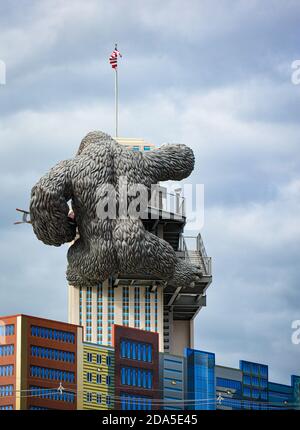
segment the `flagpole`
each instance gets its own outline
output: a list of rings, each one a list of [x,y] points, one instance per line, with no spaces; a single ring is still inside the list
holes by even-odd
[[[115,69],[115,136],[118,137],[118,70],[117,66]],[[115,49],[117,50],[117,42],[115,45]]]
[[[115,72],[115,136],[118,137],[118,72],[116,67]]]

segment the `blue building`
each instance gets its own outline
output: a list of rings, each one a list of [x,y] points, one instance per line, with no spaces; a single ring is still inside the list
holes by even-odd
[[[300,409],[300,376],[291,375],[291,386],[272,382],[269,382],[268,387],[269,398],[270,408],[273,409]]]
[[[239,410],[243,409],[254,410],[293,409],[300,409],[300,376],[291,375],[291,385],[286,385],[269,381],[269,368],[265,364],[241,360],[238,368],[215,365],[215,354],[209,352],[187,349],[184,351],[185,361],[185,398],[186,400],[185,409],[196,410],[210,410],[214,409],[231,410]]]
[[[258,363],[241,360],[240,363],[240,369],[243,373],[242,396],[245,401],[243,402],[242,407],[244,409],[266,409],[268,404],[268,365]]]
[[[216,409],[227,410],[237,410],[242,409],[242,392],[243,372],[239,369],[215,365],[215,369],[216,389]]]
[[[185,391],[184,382],[185,362],[184,358],[179,356],[168,354],[160,354],[160,390],[163,394],[162,398],[163,400],[163,410],[184,410],[184,403]]]
[[[186,348],[184,351],[184,355],[186,359],[186,402],[185,409],[200,410],[214,410],[216,407],[215,373],[215,354],[207,352]]]

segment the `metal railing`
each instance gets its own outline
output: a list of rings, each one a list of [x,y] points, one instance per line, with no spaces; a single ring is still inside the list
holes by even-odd
[[[179,251],[184,252],[185,258],[195,265],[200,265],[205,275],[211,276],[212,272],[211,261],[211,257],[208,257],[206,251],[202,238],[200,233],[196,236],[187,236],[181,235],[179,245]]]
[[[159,185],[156,186],[151,188],[151,197],[149,201],[149,208],[162,211],[163,211],[167,217],[167,214],[172,214],[177,216],[181,218],[185,216],[185,198],[181,194],[181,189],[178,189],[178,192],[173,193],[169,193],[166,188]]]

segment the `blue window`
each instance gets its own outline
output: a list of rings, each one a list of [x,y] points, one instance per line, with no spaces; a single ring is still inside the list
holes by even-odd
[[[102,395],[99,393],[97,393],[97,400],[96,398],[97,404],[101,404],[102,402]]]
[[[75,361],[75,354],[72,352],[68,352],[60,350],[42,347],[40,347],[32,345],[31,348],[31,355],[34,357],[38,357],[50,360],[61,361],[70,363],[74,363]]]
[[[251,397],[251,391],[249,387],[244,387],[243,390],[243,395],[246,397]]]
[[[60,330],[57,330],[49,328],[41,327],[32,325],[31,328],[31,334],[32,336],[44,338],[73,344],[75,343],[75,334],[73,333]]]
[[[14,366],[12,365],[3,365],[1,366],[0,367],[0,376],[12,376],[14,372]]]
[[[73,383],[75,380],[75,376],[74,372],[64,371],[56,369],[52,369],[36,366],[31,366],[30,369],[30,375],[33,377],[37,377],[43,379],[56,380]]]
[[[102,358],[101,354],[97,354],[97,364],[101,364],[102,360]]]
[[[144,146],[144,151],[148,151],[152,149],[151,148],[150,146]]]
[[[106,398],[106,405],[109,406],[111,405],[111,396],[107,395]]]
[[[9,356],[14,354],[14,346],[13,344],[11,345],[0,345],[0,357],[5,356]]]
[[[97,374],[96,379],[97,384],[101,384],[102,380],[101,374]]]
[[[107,366],[111,366],[111,356],[107,356],[106,358],[106,362]]]
[[[110,375],[107,375],[106,378],[106,383],[107,385],[111,385],[111,379]]]
[[[124,410],[151,410],[152,408],[152,399],[148,397],[142,396],[133,395],[126,393],[121,393],[121,409]]]
[[[11,405],[1,405],[0,408],[0,410],[13,410],[13,406]]]
[[[9,336],[14,335],[14,325],[12,324],[8,324],[10,325],[1,325],[0,328],[0,336]]]
[[[260,394],[262,400],[266,400],[264,401],[268,400],[268,395],[267,391],[262,391]]]
[[[87,372],[86,376],[87,380],[87,382],[92,382],[93,377],[92,379],[92,373],[91,372]]]
[[[239,381],[223,378],[217,377],[216,380],[216,384],[217,386],[235,390],[237,391],[241,391],[241,382]]]
[[[13,385],[0,385],[0,397],[3,397],[12,396],[13,392]]]
[[[152,389],[153,387],[153,376],[152,371],[138,368],[122,367],[121,370],[121,384],[124,385],[134,386],[141,387],[145,389]]]
[[[87,353],[87,362],[91,362],[90,363],[93,361],[93,357],[92,353]]]
[[[92,402],[92,396],[93,398],[92,393],[88,392],[87,394],[86,392],[86,398],[87,402]]]
[[[134,151],[139,151],[140,150],[139,146],[133,146],[132,149]]]
[[[140,361],[148,362],[152,362],[152,346],[153,345],[144,343],[132,341],[127,339],[123,339],[121,340],[121,344],[120,353],[122,358],[125,358]]]

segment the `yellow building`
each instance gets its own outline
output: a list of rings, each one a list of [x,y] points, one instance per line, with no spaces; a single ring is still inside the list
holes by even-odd
[[[78,386],[80,387],[78,395],[78,409],[89,410],[107,410],[114,409],[114,352],[113,348],[95,344],[87,343],[82,343],[82,366],[81,371],[78,376]]]

